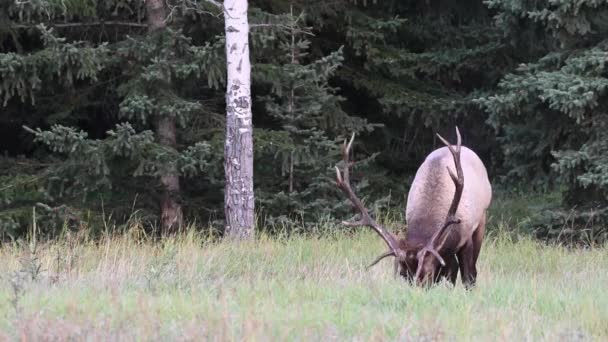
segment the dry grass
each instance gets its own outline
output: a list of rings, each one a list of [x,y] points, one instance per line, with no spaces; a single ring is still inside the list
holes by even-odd
[[[6,245],[0,249],[2,284],[0,288],[0,339],[55,340],[268,340],[299,340],[322,339],[350,340],[453,339],[459,340],[584,339],[608,340],[608,297],[605,293],[608,282],[608,249],[572,250],[555,246],[545,246],[527,239],[514,242],[503,234],[486,240],[480,259],[478,288],[468,292],[459,284],[454,290],[445,284],[429,290],[414,288],[392,277],[390,262],[386,261],[369,271],[363,266],[384,249],[380,240],[367,232],[353,236],[339,235],[324,238],[300,237],[279,240],[263,237],[248,243],[210,243],[193,233],[159,243],[146,242],[128,235],[108,237],[99,241],[88,241],[72,237],[38,246],[34,256],[26,246]]]

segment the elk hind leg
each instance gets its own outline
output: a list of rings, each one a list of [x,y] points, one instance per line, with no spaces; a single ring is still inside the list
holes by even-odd
[[[486,218],[485,212],[482,218],[471,238],[461,249],[458,254],[458,259],[460,266],[462,281],[466,288],[470,288],[475,286],[477,275],[476,263],[479,256],[485,232]]]
[[[462,280],[463,285],[468,289],[474,287],[476,281],[477,273],[476,266],[474,260],[474,245],[472,237],[467,242],[458,252],[458,263],[459,263]]]
[[[486,214],[485,212],[477,228],[473,234],[472,238],[473,242],[474,253],[473,258],[473,262],[475,265],[479,256],[485,232],[486,220]]]

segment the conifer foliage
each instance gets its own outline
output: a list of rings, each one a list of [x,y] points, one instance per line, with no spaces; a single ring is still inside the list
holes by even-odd
[[[211,147],[206,141],[185,141],[179,137],[178,126],[183,133],[188,121],[202,110],[201,101],[193,96],[183,85],[206,76],[209,90],[217,89],[224,81],[223,38],[214,38],[201,45],[194,45],[191,38],[183,34],[178,23],[167,25],[169,10],[163,1],[132,2],[112,1],[97,3],[72,1],[61,9],[51,0],[35,2],[11,2],[4,24],[9,34],[3,36],[3,43],[14,51],[0,55],[0,71],[3,80],[1,93],[6,107],[18,110],[19,106],[30,105],[36,107],[39,115],[31,122],[37,126],[53,125],[46,129],[25,127],[34,137],[34,141],[43,144],[63,158],[51,162],[46,173],[51,176],[39,179],[46,185],[44,192],[47,201],[58,203],[74,198],[88,199],[96,194],[131,192],[130,198],[139,193],[157,198],[162,231],[174,231],[182,225],[182,215],[179,176],[194,176],[206,170]],[[37,96],[51,96],[66,103],[60,114],[54,106],[42,108],[36,105]],[[99,117],[91,122],[90,131],[99,131],[98,126],[108,126],[107,130],[92,137],[76,125],[97,111]],[[92,90],[82,102],[70,101],[70,97],[77,97],[82,88]],[[42,39],[41,44],[28,43],[29,36]],[[142,178],[142,182],[131,182],[130,177]],[[22,40],[28,42],[27,51],[21,45]],[[90,37],[97,33],[99,40]],[[55,83],[62,88],[52,88]]]
[[[343,208],[335,196],[335,186],[333,182],[334,166],[339,159],[339,144],[346,134],[374,129],[362,119],[350,116],[342,110],[341,103],[344,99],[337,94],[337,89],[329,85],[330,78],[334,76],[343,62],[342,47],[317,59],[310,55],[311,39],[314,35],[312,28],[307,26],[306,12],[304,8],[298,10],[291,6],[288,13],[277,19],[275,28],[276,40],[269,48],[277,52],[272,59],[256,64],[256,79],[271,89],[269,94],[259,98],[264,102],[266,113],[279,124],[266,132],[271,139],[279,143],[277,147],[264,153],[273,154],[273,167],[265,167],[259,171],[276,175],[264,179],[260,199],[263,213],[269,214],[264,220],[267,225],[279,224],[283,227],[314,225],[318,220],[332,216]]]
[[[251,94],[229,92],[235,85],[225,58],[233,52],[230,34],[246,32],[229,23],[221,1],[70,0],[0,1],[0,239],[22,236],[31,222],[32,206],[36,206],[40,230],[49,236],[83,226],[108,228],[137,218],[147,230],[175,231],[184,223],[223,228],[225,219],[238,237],[250,237],[253,225],[309,231],[322,219],[336,220],[347,217],[350,208],[335,190],[333,168],[339,159],[339,144],[353,133],[358,134],[354,148],[353,183],[365,201],[402,211],[410,180],[425,156],[436,147],[435,132],[450,132],[457,123],[467,145],[477,151],[488,168],[495,189],[525,186],[561,194],[562,202],[539,213],[532,226],[543,237],[571,237],[580,240],[605,240],[608,217],[608,69],[608,4],[594,0],[560,0],[380,1],[262,0],[248,5]],[[247,184],[226,183],[225,172],[247,171]],[[224,213],[228,207],[246,209],[245,220],[234,220]]]
[[[509,0],[491,0],[488,5],[497,10],[496,23],[511,38],[515,48],[530,48],[529,62],[521,64],[514,72],[505,76],[499,84],[497,93],[478,100],[490,114],[489,121],[496,130],[510,175],[520,179],[537,178],[548,184],[546,177],[557,178],[558,183],[565,187],[563,207],[544,211],[536,223],[541,234],[552,236],[563,235],[588,240],[604,240],[608,235],[605,225],[608,220],[608,74],[608,4],[600,1],[521,2]]]

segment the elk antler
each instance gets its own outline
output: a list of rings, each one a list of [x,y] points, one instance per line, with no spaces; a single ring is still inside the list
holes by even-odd
[[[456,148],[449,144],[444,138],[437,134],[438,138],[447,146],[453,157],[456,169],[456,176],[449,167],[446,167],[448,172],[455,185],[455,193],[445,221],[442,227],[435,232],[427,244],[417,253],[418,265],[416,275],[417,280],[421,271],[424,258],[429,252],[438,259],[442,266],[445,266],[445,262],[438,252],[448,236],[448,228],[451,228],[453,224],[457,224],[461,222],[456,216],[456,212],[462,195],[464,183],[464,177],[460,159],[461,145],[461,136],[457,127],[456,126],[457,143]],[[437,246],[436,243],[437,240],[441,241]]]
[[[395,256],[395,252],[392,250],[388,250],[390,251],[385,252],[376,258],[371,264],[367,266],[367,269],[371,268],[383,259],[390,256]]]
[[[403,257],[403,253],[399,248],[395,236],[378,223],[369,215],[368,211],[352,189],[350,184],[349,171],[349,167],[353,164],[349,158],[350,150],[355,137],[354,132],[349,142],[344,141],[342,148],[343,162],[344,166],[342,172],[336,165],[336,185],[342,190],[359,213],[359,219],[353,222],[345,221],[341,222],[345,225],[353,227],[356,226],[369,226],[385,241],[389,248],[389,250],[376,259],[368,268],[374,265],[384,258],[390,256],[394,256],[399,258]]]

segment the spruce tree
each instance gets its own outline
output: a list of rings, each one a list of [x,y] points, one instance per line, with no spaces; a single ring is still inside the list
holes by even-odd
[[[358,141],[364,144],[366,155],[377,155],[368,176],[370,196],[374,198],[387,193],[381,189],[391,188],[399,199],[397,205],[403,205],[402,199],[408,188],[408,180],[429,151],[439,146],[434,132],[452,131],[453,124],[458,124],[466,137],[465,144],[472,147],[492,166],[494,159],[500,163],[500,156],[493,153],[494,142],[490,127],[485,123],[487,115],[473,100],[496,83],[506,70],[511,70],[513,54],[500,39],[502,33],[494,27],[490,13],[481,0],[464,4],[444,1],[426,4],[411,2],[329,2],[315,0],[294,2],[306,8],[315,36],[311,38],[311,53],[316,57],[336,50],[343,45],[343,64],[330,79],[330,84],[340,88],[339,94],[345,98],[343,109],[350,117],[358,117],[379,125],[372,133],[362,135]]]
[[[189,121],[202,111],[200,94],[193,94],[188,88],[192,81],[204,77],[208,95],[224,83],[223,37],[212,38],[198,46],[179,29],[188,23],[182,17],[177,18],[176,13],[199,10],[174,6],[168,12],[163,2],[135,2],[127,4],[112,1],[101,4],[70,2],[67,7],[57,7],[53,1],[34,2],[11,2],[8,6],[8,22],[3,23],[13,35],[8,37],[10,52],[0,54],[0,73],[3,80],[0,94],[9,110],[27,105],[32,106],[39,117],[29,125],[42,128],[25,128],[40,142],[64,159],[52,160],[41,178],[47,186],[43,193],[48,204],[72,203],[78,199],[99,201],[99,194],[109,194],[108,202],[125,195],[132,204],[137,192],[155,197],[161,209],[161,226],[165,232],[178,228],[182,220],[178,177],[200,174],[209,167],[212,146],[206,142],[180,139],[179,132],[184,132]],[[76,126],[96,111],[104,111],[106,129],[102,131],[93,126],[94,137]],[[17,44],[28,35],[42,39],[42,45],[29,44],[26,51]],[[54,95],[58,105],[39,107],[39,98],[45,99],[49,94]],[[87,87],[87,97],[80,102],[75,101],[80,87]]]
[[[0,14],[0,65],[3,111],[0,117],[0,145],[8,152],[0,169],[0,180],[7,183],[0,191],[0,220],[13,232],[25,230],[32,204],[46,205],[38,212],[60,213],[71,223],[73,217],[95,217],[110,213],[118,221],[125,221],[133,210],[145,223],[159,224],[163,194],[175,194],[160,182],[163,175],[179,176],[180,195],[171,198],[188,220],[195,219],[203,226],[210,220],[222,226],[224,175],[223,162],[226,116],[225,82],[226,68],[223,11],[217,1],[166,0],[166,27],[154,33],[149,32],[144,1],[105,0],[100,2],[40,0],[2,2]],[[544,47],[536,43],[535,49],[512,48],[493,24],[489,12],[481,1],[463,3],[445,2],[346,2],[261,0],[249,9],[252,74],[252,97],[255,183],[257,212],[268,222],[286,222],[311,227],[320,216],[342,216],[348,207],[334,187],[332,169],[339,157],[338,142],[358,131],[353,182],[369,202],[390,191],[395,195],[390,203],[401,210],[410,178],[424,156],[437,145],[433,134],[458,124],[466,138],[465,143],[478,151],[493,173],[501,170],[502,155],[483,111],[471,100],[491,90],[503,73],[524,57],[530,59]],[[158,129],[160,120],[175,121],[175,143],[161,140]]]
[[[608,161],[606,157],[608,149],[608,63],[608,26],[607,22],[608,4],[596,1],[560,2],[543,1],[531,3],[508,0],[488,1],[489,6],[497,11],[496,22],[517,49],[528,51],[528,62],[520,65],[517,70],[503,78],[496,93],[479,99],[479,103],[490,113],[489,121],[496,130],[511,177],[521,181],[536,179],[548,184],[550,180],[556,180],[564,189],[562,207],[541,212],[535,228],[545,237],[573,237],[589,240],[602,240],[608,238],[608,231],[604,228],[608,218]]]
[[[164,232],[168,232],[173,231],[181,227],[183,223],[183,216],[181,204],[179,203],[180,191],[180,184],[179,177],[175,164],[168,166],[166,172],[160,173],[161,193],[160,205],[161,211],[161,226]],[[176,118],[174,113],[164,113],[160,114],[156,114],[155,123],[155,127],[159,142],[164,148],[175,150],[177,143]],[[162,0],[146,0],[146,7],[148,27],[149,32],[153,35],[162,34],[166,30],[167,10]],[[164,81],[170,84],[171,79]]]
[[[330,78],[336,74],[343,61],[342,48],[319,58],[311,58],[310,51],[313,28],[306,25],[308,21],[303,10],[296,14],[292,5],[289,13],[282,16],[275,30],[277,39],[267,48],[276,52],[272,59],[265,55],[266,63],[256,63],[255,68],[256,79],[270,86],[270,94],[259,99],[265,104],[266,111],[280,126],[267,132],[275,143],[275,147],[268,150],[273,159],[274,168],[260,170],[270,176],[259,182],[265,186],[259,196],[266,224],[282,224],[292,228],[295,223],[313,224],[321,218],[339,216],[345,206],[334,196],[335,186],[332,179],[335,172],[333,167],[340,159],[339,144],[345,136],[365,130],[371,131],[374,127],[362,119],[350,117],[341,108],[342,97],[337,94],[338,89],[329,85]]]

